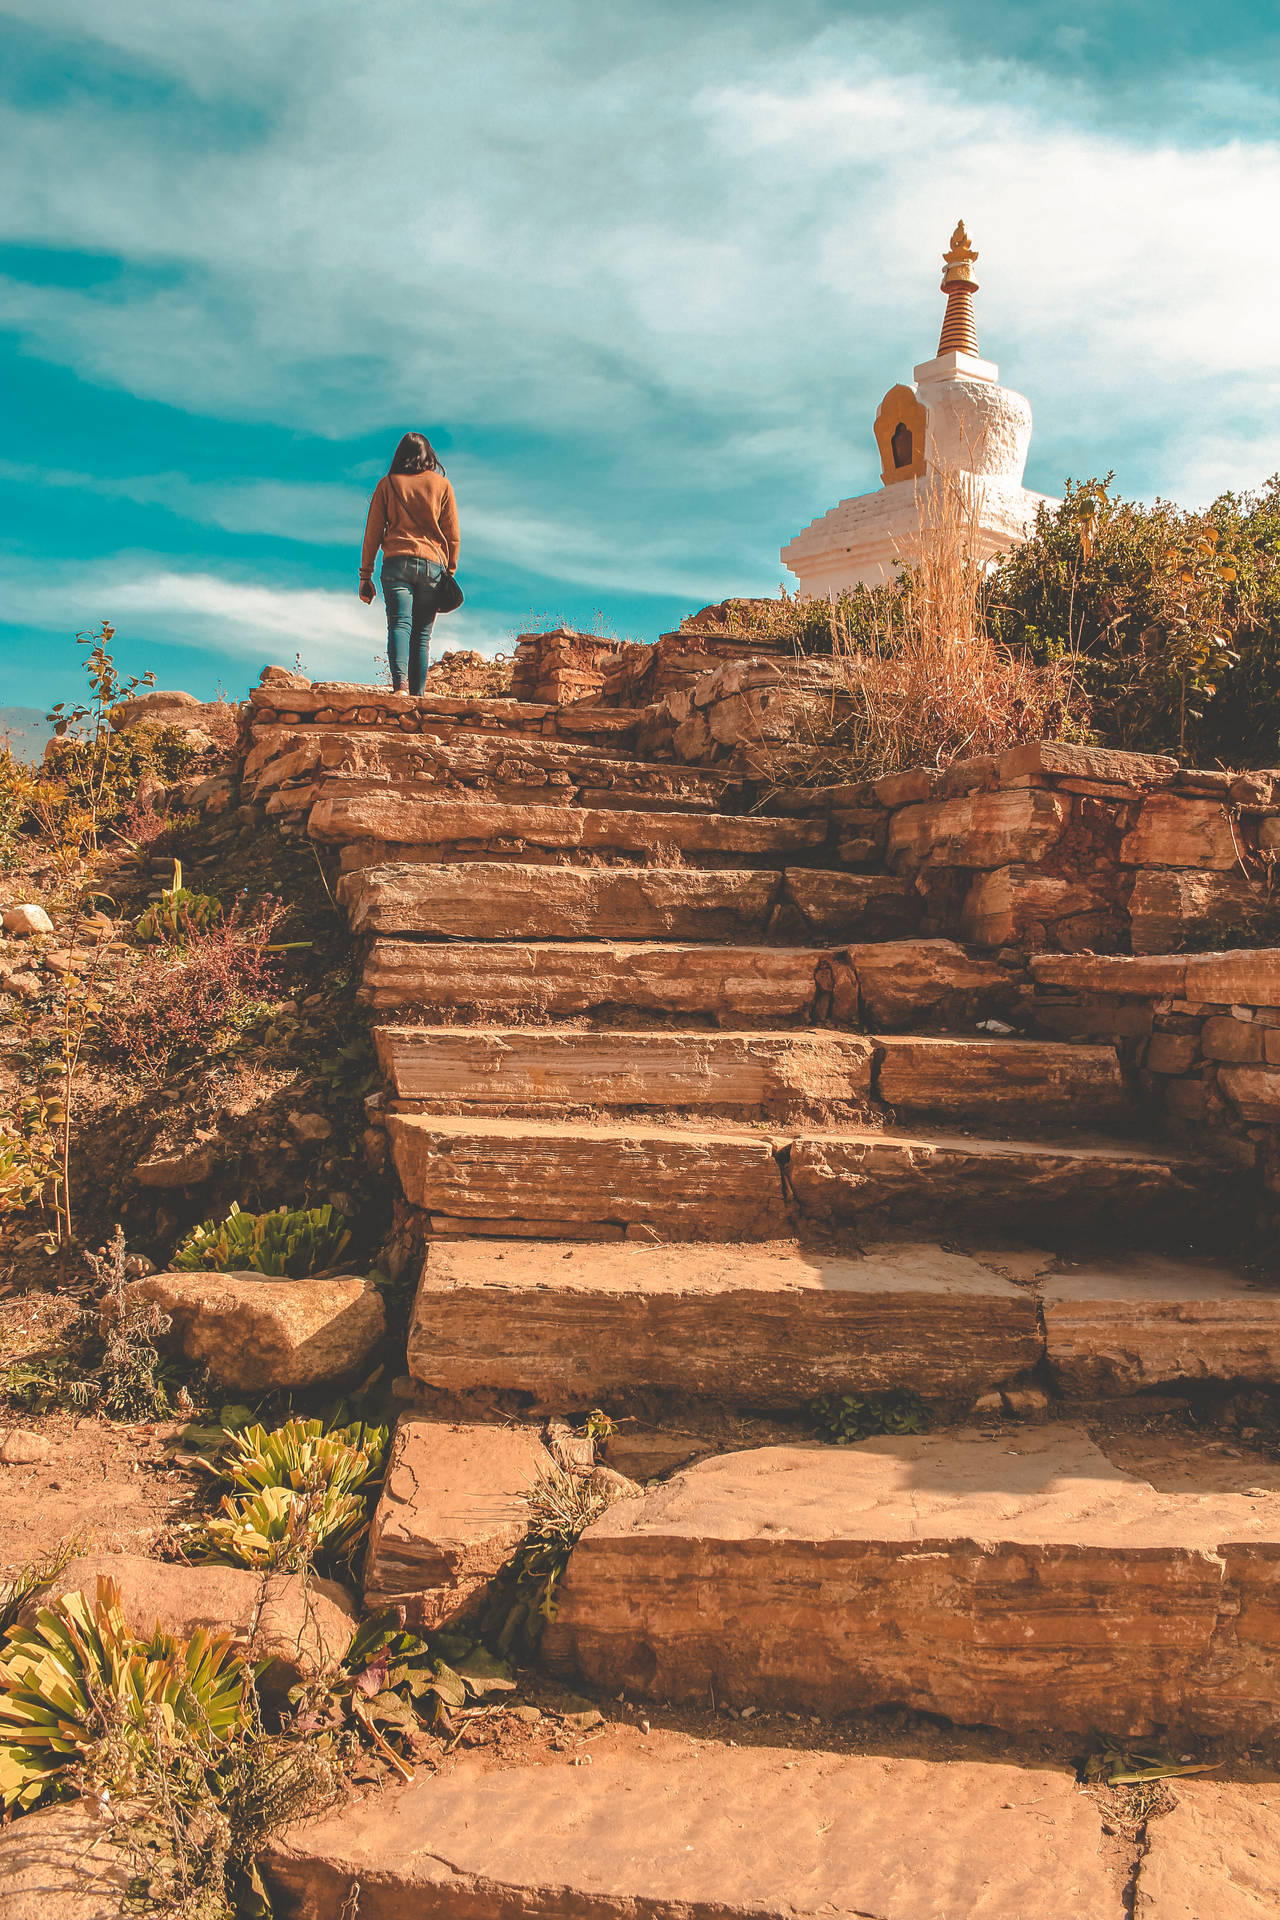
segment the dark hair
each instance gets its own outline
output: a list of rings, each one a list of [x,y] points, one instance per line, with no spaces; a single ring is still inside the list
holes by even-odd
[[[389,470],[391,474],[413,475],[428,471],[445,471],[427,437],[419,432],[408,432],[401,438]]]

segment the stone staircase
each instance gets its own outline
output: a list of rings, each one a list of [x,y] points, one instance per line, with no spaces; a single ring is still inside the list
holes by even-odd
[[[726,1451],[704,1424],[702,1456],[594,1522],[572,1555],[545,1650],[557,1669],[611,1695],[833,1714],[904,1706],[975,1726],[1256,1738],[1280,1729],[1280,1492],[1197,1479],[1159,1488],[1089,1436],[1100,1406],[1154,1388],[1181,1393],[1280,1380],[1280,1295],[1243,1257],[1259,1198],[1240,1154],[1168,1129],[1154,1074],[1127,1037],[1155,1018],[1230,1018],[1229,1002],[1194,1001],[1163,993],[1162,959],[1106,961],[1121,972],[1081,996],[1081,957],[962,946],[944,934],[923,818],[869,860],[847,806],[769,803],[747,771],[645,758],[640,716],[618,707],[424,701],[303,688],[259,723],[249,757],[277,814],[341,857],[340,899],[358,939],[385,1087],[373,1135],[398,1185],[401,1256],[422,1267],[407,1350],[419,1411],[403,1420],[370,1550],[369,1591],[448,1619],[446,1566],[496,1569],[520,1535],[519,1471],[506,1463],[485,1480],[485,1439],[506,1431],[477,1417],[465,1471],[430,1482],[434,1405],[526,1416],[636,1408],[656,1431],[664,1407],[746,1409],[784,1422],[771,1445]],[[796,1439],[795,1411],[823,1392],[911,1389],[934,1409],[934,1429],[835,1449]],[[1217,957],[1258,982],[1253,1010],[1280,1007],[1280,971],[1252,955]],[[1065,817],[1058,797],[1023,788],[1015,839]],[[950,800],[939,843],[962,866],[975,811]],[[1053,1416],[1028,1428],[1001,1419],[1021,1403]],[[928,813],[905,775],[906,812]]]

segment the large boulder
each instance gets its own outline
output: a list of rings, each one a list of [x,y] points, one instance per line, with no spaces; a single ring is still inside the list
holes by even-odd
[[[111,725],[116,732],[140,725],[170,726],[188,730],[205,731],[210,720],[226,710],[220,702],[201,702],[196,696],[184,691],[156,689],[137,695],[118,704],[111,712]]]
[[[0,1832],[0,1915],[5,1920],[120,1920],[133,1877],[127,1853],[112,1843],[115,1821],[86,1802],[79,1801],[31,1812]]]
[[[251,1660],[269,1662],[258,1682],[266,1693],[280,1695],[305,1678],[338,1664],[346,1650],[356,1624],[356,1608],[348,1591],[335,1581],[290,1573],[267,1573],[231,1566],[158,1562],[134,1553],[90,1554],[74,1559],[24,1605],[21,1619],[30,1625],[39,1607],[72,1591],[93,1595],[100,1576],[118,1583],[126,1624],[139,1636],[156,1629],[184,1638],[199,1629],[231,1632]]]
[[[385,1333],[385,1313],[381,1293],[372,1281],[357,1277],[322,1279],[276,1279],[249,1272],[221,1273],[164,1272],[131,1282],[130,1297],[155,1303],[172,1318],[174,1338],[187,1361],[208,1367],[222,1386],[242,1391],[296,1389],[349,1378],[365,1363]]]

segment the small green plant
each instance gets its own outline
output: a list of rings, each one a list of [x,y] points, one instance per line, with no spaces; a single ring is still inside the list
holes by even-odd
[[[14,1627],[22,1609],[29,1598],[56,1578],[82,1549],[72,1541],[64,1540],[54,1551],[43,1559],[26,1563],[12,1578],[0,1584],[0,1644],[6,1639]]]
[[[595,1408],[584,1414],[574,1429],[575,1434],[603,1444],[617,1431],[615,1421],[601,1409]]]
[[[555,1618],[557,1589],[579,1536],[611,1503],[611,1493],[587,1477],[554,1467],[540,1476],[523,1496],[530,1510],[530,1527],[500,1592],[484,1621],[486,1634],[504,1656],[516,1648],[533,1653],[547,1621]]]
[[[21,1099],[6,1121],[0,1121],[0,1215],[20,1212],[37,1203],[46,1206],[57,1205],[61,1176],[60,1130],[65,1116],[61,1100],[48,1093],[32,1093]]]
[[[477,1642],[462,1635],[442,1635],[429,1642],[404,1629],[394,1609],[372,1615],[358,1626],[337,1675],[294,1690],[289,1699],[296,1709],[295,1729],[304,1734],[351,1724],[400,1771],[404,1771],[391,1741],[398,1739],[411,1745],[414,1735],[424,1727],[449,1736],[456,1730],[452,1715],[485,1698],[514,1692],[517,1684],[509,1666]]]
[[[222,1497],[220,1514],[205,1523],[199,1548],[204,1557],[262,1569],[306,1567],[320,1554],[328,1561],[351,1556],[367,1528],[370,1497],[380,1483],[387,1442],[387,1428],[359,1424],[327,1430],[321,1420],[294,1418],[270,1432],[258,1423],[229,1436],[220,1469],[233,1490]]]
[[[0,1661],[0,1801],[6,1809],[28,1809],[53,1795],[72,1768],[118,1797],[129,1791],[145,1753],[160,1739],[178,1736],[209,1763],[215,1760],[218,1748],[249,1726],[250,1676],[227,1634],[198,1630],[186,1641],[157,1631],[143,1639],[127,1628],[118,1585],[100,1576],[93,1599],[75,1591],[39,1610],[34,1625],[11,1632]]]
[[[1079,1766],[1079,1777],[1082,1782],[1117,1787],[1138,1785],[1173,1777],[1196,1775],[1213,1770],[1222,1762],[1175,1761],[1170,1755],[1156,1747],[1128,1748],[1118,1741],[1101,1735]]]
[[[175,857],[173,884],[141,914],[135,926],[135,935],[142,943],[164,943],[184,948],[192,934],[207,931],[221,920],[223,913],[222,904],[214,897],[193,891],[183,886],[181,863]]]
[[[327,1080],[332,1096],[337,1099],[360,1099],[377,1084],[379,1077],[377,1063],[368,1033],[358,1033],[334,1054],[320,1061],[318,1070]]]
[[[125,1268],[126,1247],[122,1228],[117,1225],[111,1243],[98,1255],[86,1251],[85,1260],[101,1290],[100,1321],[103,1332],[103,1348],[96,1379],[98,1405],[109,1417],[128,1421],[164,1419],[172,1410],[166,1375],[170,1372],[157,1344],[171,1329],[171,1319],[156,1303],[130,1295]]]
[[[838,1445],[850,1444],[878,1434],[913,1434],[923,1432],[928,1424],[928,1409],[918,1395],[906,1388],[883,1392],[824,1394],[810,1403],[810,1414],[820,1433]]]
[[[229,1215],[223,1222],[206,1221],[194,1230],[173,1255],[174,1268],[184,1271],[251,1271],[274,1277],[305,1278],[334,1267],[352,1238],[344,1217],[328,1205],[296,1212],[283,1208],[261,1214],[245,1213],[234,1202]]]
[[[30,1413],[41,1414],[56,1408],[78,1412],[91,1406],[95,1397],[95,1382],[85,1377],[83,1366],[70,1354],[59,1354],[39,1361],[22,1359],[12,1362],[0,1372],[0,1396],[10,1404]]]

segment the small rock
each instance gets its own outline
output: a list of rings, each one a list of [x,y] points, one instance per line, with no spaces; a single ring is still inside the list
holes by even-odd
[[[197,1147],[175,1155],[158,1157],[138,1164],[134,1170],[139,1186],[151,1189],[184,1189],[201,1184],[211,1178],[215,1164],[214,1153],[206,1146]]]
[[[591,1491],[606,1494],[611,1503],[618,1500],[642,1497],[644,1489],[626,1476],[604,1465],[596,1465],[586,1476],[585,1484]]]
[[[52,933],[54,929],[52,920],[44,908],[36,904],[27,903],[13,906],[6,911],[3,918],[3,926],[6,933],[20,938]]]
[[[1049,1404],[1048,1396],[1045,1391],[1037,1387],[1004,1389],[1003,1398],[1005,1406],[1010,1413],[1024,1417],[1034,1417],[1047,1412]]]
[[[330,1139],[333,1130],[331,1124],[322,1114],[315,1112],[293,1112],[288,1115],[287,1125],[295,1140],[301,1144],[317,1144]]]
[[[10,992],[25,1000],[34,1000],[40,996],[42,989],[42,982],[39,975],[29,971],[20,970],[8,974],[4,979],[4,986]]]
[[[0,1441],[0,1463],[10,1466],[30,1465],[45,1462],[50,1458],[52,1450],[49,1441],[42,1435],[31,1431],[15,1428],[9,1430]]]
[[[971,1410],[973,1414],[980,1416],[993,1415],[998,1416],[1003,1412],[1004,1403],[999,1390],[991,1390],[978,1397],[974,1402]]]
[[[267,687],[283,689],[289,688],[306,689],[312,684],[306,676],[277,665],[270,665],[263,668],[259,677],[259,685]]]

